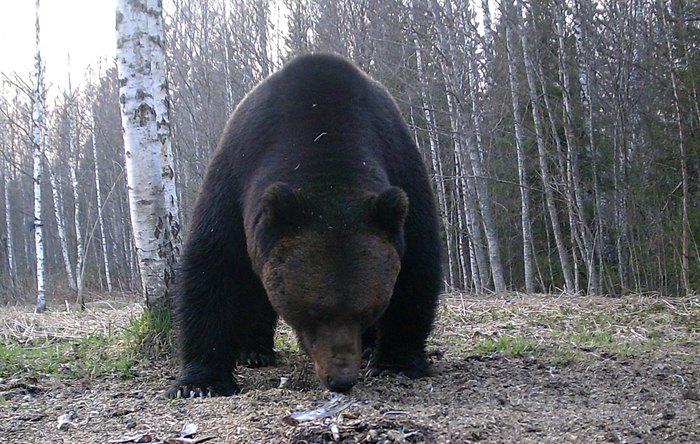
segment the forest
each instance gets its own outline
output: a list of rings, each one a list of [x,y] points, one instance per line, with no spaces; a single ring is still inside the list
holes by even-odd
[[[308,52],[332,52],[344,55],[392,92],[423,156],[434,186],[440,213],[446,288],[471,293],[506,292],[614,295],[645,293],[673,296],[700,292],[700,3],[687,0],[499,0],[169,0],[162,5],[174,173],[183,237],[209,160],[228,117],[249,89],[296,55]],[[32,300],[37,290],[37,249],[34,237],[38,226],[43,230],[43,253],[49,297],[74,300],[76,291],[138,293],[140,283],[129,210],[116,62],[87,71],[83,82],[51,86],[15,73],[1,73],[0,104],[0,304]],[[37,181],[32,158],[38,148],[43,173]],[[42,218],[37,221],[33,207],[38,186]]]

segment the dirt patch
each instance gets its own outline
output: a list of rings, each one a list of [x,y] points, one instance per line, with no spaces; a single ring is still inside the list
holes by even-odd
[[[196,423],[199,437],[216,437],[208,442],[378,443],[403,442],[631,442],[700,442],[700,344],[700,304],[697,299],[669,300],[642,296],[615,299],[538,296],[482,299],[453,297],[445,302],[430,346],[433,376],[415,381],[400,377],[363,378],[350,396],[357,402],[337,416],[289,426],[281,420],[290,412],[313,409],[330,395],[320,387],[307,358],[290,345],[280,355],[280,363],[276,368],[236,370],[242,394],[228,398],[164,400],[158,394],[175,379],[176,369],[173,363],[161,362],[138,366],[130,378],[71,378],[40,374],[30,368],[0,376],[0,443],[102,443],[147,431],[162,439],[177,435],[185,423]],[[0,315],[0,337],[7,341],[16,336],[6,311]],[[11,317],[37,332],[34,315],[13,313]],[[105,319],[124,319],[118,313],[135,309],[130,307],[101,312]],[[58,418],[68,413],[69,422],[59,431]],[[283,332],[283,343],[288,343],[288,332]],[[43,317],[44,329],[51,328]]]

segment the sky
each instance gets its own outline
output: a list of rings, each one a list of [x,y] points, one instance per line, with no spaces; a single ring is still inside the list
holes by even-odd
[[[40,9],[40,45],[42,58],[46,68],[45,77],[50,93],[58,93],[50,89],[67,88],[68,68],[68,57],[70,53],[71,79],[74,85],[82,84],[89,65],[103,71],[107,65],[112,63],[115,53],[115,22],[116,0],[41,0]],[[35,0],[0,0],[0,72],[7,74],[16,72],[27,81],[31,81],[33,74],[35,35]]]

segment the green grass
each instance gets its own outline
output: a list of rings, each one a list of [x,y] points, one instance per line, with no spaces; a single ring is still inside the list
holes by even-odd
[[[488,355],[499,354],[503,354],[509,356],[522,356],[531,354],[535,352],[539,349],[539,344],[534,340],[523,337],[504,336],[500,336],[496,339],[486,338],[477,340],[475,349],[478,354]]]
[[[171,355],[174,347],[174,333],[169,309],[149,310],[148,309],[143,311],[140,317],[132,318],[124,333],[130,349],[132,353],[154,359],[159,359],[167,357]]]
[[[132,376],[134,367],[140,362],[146,359],[158,359],[171,354],[173,338],[169,314],[165,311],[153,312],[146,310],[140,315],[131,319],[127,327],[102,334],[93,334],[73,339],[59,339],[37,338],[24,342],[9,340],[0,343],[0,377],[10,377],[18,374],[51,375],[79,379],[86,378],[111,377],[128,378]]]
[[[56,342],[41,340],[34,340],[27,344],[11,343],[0,344],[0,377],[7,377],[20,373],[26,373],[42,375],[57,375],[80,378],[92,378],[104,376],[130,377],[132,368],[137,362],[136,356],[125,346],[122,335],[105,336],[91,335],[82,338]]]
[[[552,354],[552,358],[554,362],[560,365],[571,365],[577,363],[584,362],[588,357],[585,353],[580,350],[574,348],[557,346],[554,350]]]

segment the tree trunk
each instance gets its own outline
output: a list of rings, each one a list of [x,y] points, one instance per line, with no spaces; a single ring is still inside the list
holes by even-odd
[[[35,73],[32,98],[33,104],[32,126],[33,146],[34,155],[33,160],[34,204],[34,223],[33,221],[35,246],[37,291],[36,312],[40,313],[45,311],[46,307],[45,289],[46,285],[43,230],[41,185],[42,181],[42,159],[43,155],[42,142],[42,130],[44,126],[41,121],[41,94],[43,82],[42,67],[40,52],[40,37],[39,14],[40,0],[36,0],[36,35],[35,58]]]
[[[52,193],[55,220],[56,218],[57,229],[68,285],[71,290],[75,291],[77,290],[75,278],[70,260],[69,251],[66,237],[64,219],[63,220],[62,209],[63,204],[59,192],[59,185],[56,179],[56,174],[55,167],[52,171],[50,167],[49,173],[50,185]],[[47,143],[44,147],[49,151]]]
[[[491,60],[493,48],[493,38],[490,9],[489,0],[481,0],[482,12],[482,18],[484,30],[484,45],[487,56],[487,60]]]
[[[180,210],[175,178],[175,159],[173,155],[171,139],[170,108],[166,70],[165,53],[165,40],[160,0],[146,0],[149,7],[147,20],[148,24],[148,37],[151,47],[151,67],[150,72],[151,90],[156,117],[157,139],[160,145],[160,151],[162,166],[163,197],[165,204],[165,220],[166,228],[163,232],[163,249],[161,253],[167,254],[165,270],[165,277],[166,283],[172,279],[173,267],[178,261],[182,247],[182,239],[180,233]],[[158,11],[151,8],[158,6]]]
[[[10,200],[9,188],[12,181],[13,175],[10,171],[10,166],[7,161],[8,152],[9,152],[6,133],[4,124],[0,128],[1,133],[0,135],[3,153],[1,162],[3,181],[3,188],[5,208],[6,239],[4,246],[6,249],[6,253],[9,276],[13,286],[16,285],[16,269],[14,251],[14,245],[12,221],[11,215],[13,210]]]
[[[74,225],[76,237],[76,248],[77,252],[76,267],[77,301],[78,306],[83,309],[85,305],[83,290],[83,274],[85,258],[85,247],[80,222],[81,207],[80,204],[80,186],[77,176],[77,171],[79,164],[79,143],[76,143],[77,122],[75,120],[75,103],[72,88],[71,80],[69,74],[68,81],[68,129],[70,158],[69,163],[69,169],[74,201]]]
[[[558,34],[559,56],[559,68],[562,87],[562,96],[564,107],[564,127],[567,144],[567,160],[576,213],[576,220],[580,228],[580,232],[583,242],[583,251],[586,268],[588,272],[587,294],[596,294],[598,281],[597,272],[597,266],[592,236],[587,221],[584,205],[583,190],[580,175],[578,157],[579,153],[578,144],[573,127],[573,118],[574,114],[570,96],[571,84],[569,78],[566,47],[565,43],[564,14],[563,7],[557,7],[556,29]]]
[[[566,292],[574,292],[574,286],[571,268],[562,233],[554,195],[554,190],[548,163],[548,154],[546,150],[543,122],[538,96],[539,95],[536,82],[534,69],[527,36],[527,31],[523,25],[521,29],[521,43],[523,51],[524,65],[526,73],[536,139],[538,151],[538,157],[547,208],[564,280],[564,288]]]
[[[663,0],[658,0],[659,12],[660,18],[662,23],[669,61],[669,73],[671,78],[671,82],[673,97],[673,104],[678,135],[678,147],[680,155],[681,179],[682,196],[681,203],[682,209],[681,232],[681,277],[683,289],[686,295],[692,295],[692,288],[690,282],[689,251],[690,237],[689,212],[689,177],[687,153],[685,143],[685,130],[682,122],[679,89],[675,72],[673,68],[674,64],[674,59],[673,48],[670,37],[670,31],[666,15],[667,11]]]
[[[107,245],[102,208],[102,200],[101,193],[99,167],[98,154],[96,140],[95,122],[94,117],[94,110],[91,114],[90,124],[91,122],[91,139],[93,151],[95,179],[96,197],[98,222],[100,229],[100,236],[104,266],[106,283],[108,292],[112,292],[112,282],[111,278],[109,258],[107,250]]]
[[[468,153],[468,157],[475,180],[475,186],[485,231],[489,255],[491,272],[496,292],[501,293],[505,291],[506,287],[502,269],[498,237],[491,209],[491,204],[486,174],[482,166],[480,150],[482,146],[474,142],[468,136],[465,140]],[[471,55],[468,55],[468,71],[464,73],[464,68],[457,68],[458,58],[453,58],[444,68],[447,75],[449,85],[453,92],[459,91],[457,79],[466,73],[467,83],[467,90],[472,99],[475,107],[476,83],[477,73],[472,64]],[[434,16],[437,24],[438,38],[443,54],[455,54],[449,34],[442,21],[440,10],[444,11],[444,20],[449,23],[454,23],[451,2],[447,0],[443,10],[436,0],[431,3]],[[472,117],[475,122],[481,115],[478,109],[473,111]],[[461,113],[458,117],[462,125],[466,126],[464,120],[468,117]]]
[[[166,104],[152,96],[155,90],[165,84],[165,78],[154,78],[154,73],[161,72],[154,64],[162,63],[162,58],[153,59],[154,51],[162,50],[162,36],[149,35],[149,21],[158,21],[162,15],[162,6],[158,0],[119,0],[117,8],[117,51],[122,125],[124,140],[131,219],[143,294],[149,308],[161,308],[167,306],[169,284],[172,274],[170,231],[171,212],[174,195],[168,192],[168,203],[164,198],[164,167],[169,176],[174,169],[163,163],[162,149],[164,145],[157,124],[163,124],[163,114],[157,111]],[[158,43],[154,46],[153,39]]]
[[[230,43],[229,24],[229,20],[227,10],[227,3],[223,1],[223,16],[220,22],[223,29],[224,41],[223,39],[224,53],[224,75],[226,91],[226,102],[227,114],[231,115],[234,109],[233,87],[232,85],[230,65],[230,52],[229,47]]]
[[[513,121],[516,140],[515,140],[517,159],[519,184],[521,199],[521,223],[523,247],[523,256],[525,287],[528,294],[534,293],[535,287],[531,229],[528,186],[526,180],[526,161],[524,149],[524,136],[522,126],[522,115],[519,96],[520,86],[516,68],[515,49],[512,27],[518,27],[520,21],[514,12],[520,15],[519,8],[515,12],[512,3],[505,6],[511,11],[505,11],[511,18],[506,17],[506,39],[508,66],[513,112]]]
[[[555,146],[556,156],[559,169],[560,182],[563,186],[569,224],[569,234],[571,245],[571,250],[573,270],[573,290],[576,294],[580,291],[579,272],[579,263],[577,253],[577,243],[578,224],[576,220],[574,205],[574,198],[570,181],[568,177],[568,170],[564,153],[564,149],[557,131],[557,126],[553,108],[550,102],[545,80],[541,59],[538,59],[537,70],[537,76],[543,92],[543,100]]]
[[[591,159],[591,178],[593,189],[594,206],[595,210],[593,223],[595,228],[594,250],[598,251],[599,268],[597,288],[603,292],[604,257],[602,253],[603,231],[601,195],[599,187],[597,153],[594,134],[592,90],[590,79],[590,55],[586,47],[588,37],[585,33],[583,19],[589,12],[583,11],[582,0],[576,0],[575,5],[575,12],[574,19],[575,35],[579,73],[580,92],[584,113],[585,125],[588,138],[588,148]]]
[[[16,270],[13,243],[14,245],[12,222],[11,213],[13,209],[10,200],[10,195],[9,188],[12,181],[12,176],[9,169],[10,167],[7,161],[8,151],[8,147],[7,138],[4,124],[0,128],[0,135],[3,153],[1,162],[3,181],[3,193],[5,208],[5,215],[6,239],[3,246],[5,247],[6,251],[7,263],[9,275],[12,285],[16,285]]]
[[[442,217],[446,239],[447,247],[448,271],[447,275],[449,287],[454,286],[454,270],[453,255],[451,251],[452,241],[452,233],[451,228],[447,222],[449,214],[447,204],[447,195],[444,181],[443,168],[439,151],[439,147],[432,114],[431,109],[428,104],[428,100],[427,95],[423,86],[426,84],[423,72],[423,68],[421,50],[417,34],[414,33],[413,40],[416,58],[418,81],[421,86],[419,92],[422,109],[426,123],[430,147],[431,161],[437,187],[438,201]]]

